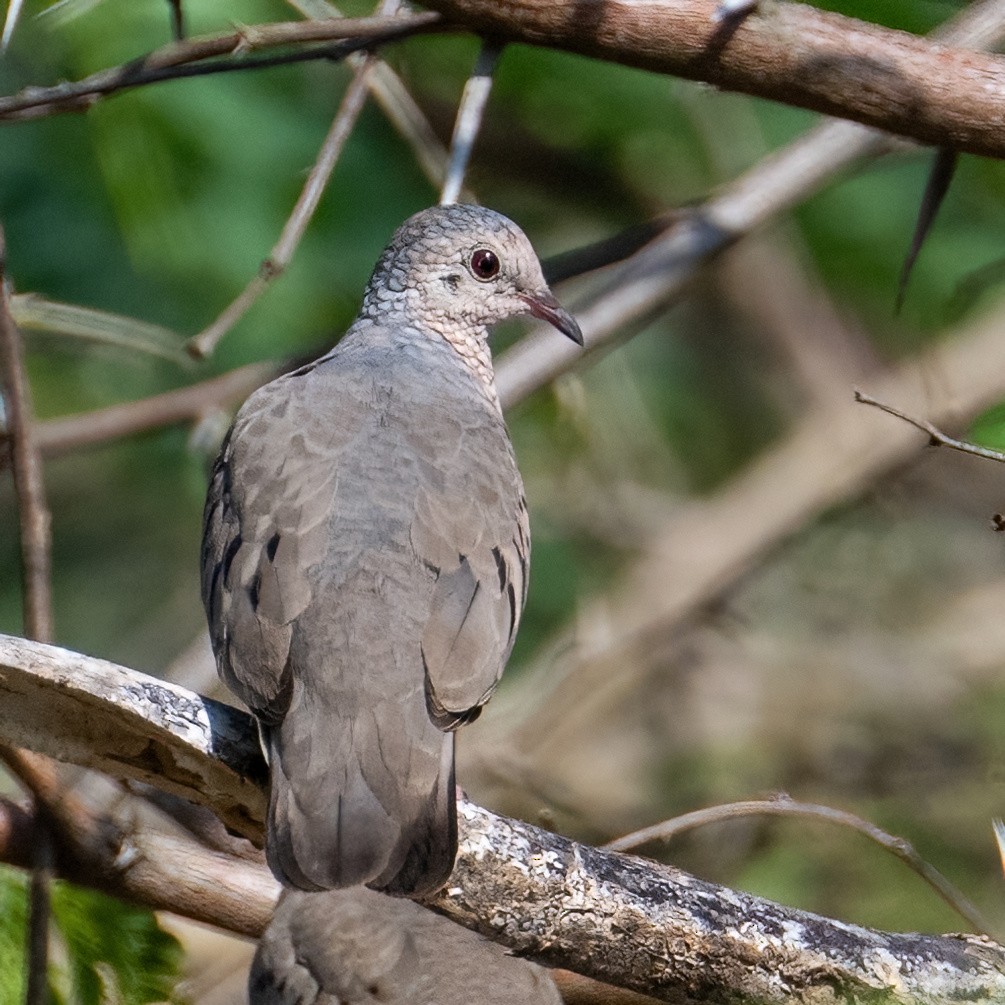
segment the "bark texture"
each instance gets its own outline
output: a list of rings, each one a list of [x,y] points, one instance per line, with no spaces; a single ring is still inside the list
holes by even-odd
[[[594,849],[461,801],[459,805],[460,852],[447,889],[428,906],[532,959],[675,1003],[799,1003],[818,1005],[850,1001],[921,1005],[1005,1002],[1005,948],[973,935],[929,936],[878,932],[792,909],[636,857]],[[250,716],[124,667],[50,646],[0,634],[0,742],[19,744],[119,776],[139,778],[214,809],[252,838],[262,839],[264,768]],[[171,909],[247,934],[258,934],[269,914],[277,890],[263,867],[235,859],[227,881],[222,881],[224,856],[202,852],[194,859],[191,844],[167,841],[138,831],[119,841],[112,860],[92,872],[102,888],[159,908]],[[0,857],[17,858],[14,819],[0,829]]]
[[[998,157],[1005,156],[1005,58],[940,45],[919,37],[783,0],[764,0],[744,19],[716,20],[717,0],[424,0],[424,5],[476,33],[503,41],[539,45],[698,81],[855,121],[929,144]]]

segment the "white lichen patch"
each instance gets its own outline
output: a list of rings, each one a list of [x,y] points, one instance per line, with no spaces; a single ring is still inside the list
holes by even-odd
[[[876,976],[878,986],[899,992],[905,990],[902,964],[900,960],[885,948],[879,948],[867,956],[864,961],[867,970]]]

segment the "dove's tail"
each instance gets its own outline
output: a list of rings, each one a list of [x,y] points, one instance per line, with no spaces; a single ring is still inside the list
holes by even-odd
[[[305,706],[278,725],[263,731],[268,747],[271,781],[266,850],[270,869],[284,884],[308,891],[364,885],[398,895],[423,896],[442,888],[452,870],[457,848],[453,734],[439,731],[420,705],[421,722],[404,723],[395,715],[380,723],[375,715],[358,716],[353,722],[332,714],[317,722]]]

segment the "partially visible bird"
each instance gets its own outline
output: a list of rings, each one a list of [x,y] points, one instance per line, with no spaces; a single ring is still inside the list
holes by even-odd
[[[404,223],[380,257],[365,292],[359,316],[333,351],[255,391],[239,411],[214,466],[205,510],[202,555],[202,593],[220,676],[257,716],[271,769],[266,851],[271,870],[286,884],[308,891],[364,884],[396,894],[424,896],[444,885],[457,854],[453,730],[477,717],[498,683],[514,641],[526,593],[530,542],[525,497],[497,396],[487,339],[489,326],[516,315],[536,314],[582,345],[579,327],[549,291],[532,247],[523,232],[503,215],[477,206],[453,205],[421,211]]]
[[[250,1005],[470,1005],[561,1005],[561,997],[546,969],[507,954],[505,949],[408,900],[395,899],[361,888],[315,893],[286,890],[256,952],[247,984]]]

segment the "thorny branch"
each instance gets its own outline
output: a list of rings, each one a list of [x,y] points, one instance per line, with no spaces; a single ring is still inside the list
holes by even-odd
[[[339,60],[359,51],[439,27],[440,17],[433,12],[422,12],[408,17],[315,20],[248,27],[223,35],[172,43],[126,64],[98,72],[82,80],[48,87],[29,87],[15,95],[0,98],[0,122],[42,117],[60,112],[86,109],[103,97],[130,88],[175,79],[215,73],[245,70],[318,59]],[[280,55],[244,55],[248,52],[296,46],[302,46]]]
[[[432,907],[533,959],[677,1003],[836,1003],[848,996],[881,996],[890,1004],[963,1002],[990,1004],[1005,997],[1005,949],[981,937],[893,935],[833,921],[710,884],[672,868],[581,845],[461,801],[459,808],[460,853],[451,881]],[[261,839],[262,789],[236,765],[257,765],[257,779],[265,776],[251,717],[134,671],[57,648],[0,635],[0,738],[17,742],[29,731],[38,747],[86,757],[87,764],[170,788],[243,822],[246,832]],[[83,876],[118,895],[255,935],[268,918],[277,888],[263,868],[136,828],[122,839],[100,869]],[[9,804],[0,804],[0,835],[17,833]],[[46,707],[47,728],[39,729],[38,705]],[[14,855],[0,843],[0,857]]]
[[[606,285],[576,312],[586,340],[586,353],[563,345],[540,326],[501,357],[497,366],[497,382],[502,401],[508,408],[598,353],[607,353],[682,294],[699,270],[739,239],[802,202],[855,165],[894,149],[895,141],[881,133],[849,122],[826,122],[766,158],[722,189],[708,202],[685,215],[613,273]],[[1000,0],[986,0],[972,4],[934,34],[942,43],[987,48],[999,43],[1005,31],[1005,7]]]
[[[610,0],[585,7],[576,0],[528,3],[523,0],[425,0],[425,4],[473,31],[498,40],[544,46],[694,80],[847,119],[928,144],[996,157],[1005,156],[1005,140],[999,126],[1005,115],[1005,59],[951,48],[799,3],[764,3],[742,20],[717,21],[715,0]]]
[[[928,144],[995,157],[1005,156],[1005,141],[998,126],[1005,115],[1005,59],[934,44],[917,37],[795,3],[765,3],[741,19],[717,19],[714,0],[688,0],[671,4],[656,0],[608,0],[589,17],[578,16],[576,0],[531,4],[507,0],[427,0],[426,5],[449,17],[452,29],[460,25],[500,42],[522,42],[541,45],[701,81],[858,122]],[[215,38],[176,42],[143,58],[75,83],[29,89],[19,95],[0,99],[0,120],[39,116],[88,106],[104,95],[126,88],[173,78],[308,59],[341,58],[353,51],[420,31],[445,29],[446,23],[430,12],[423,12],[390,25],[377,19],[313,21],[250,27]],[[236,55],[243,50],[309,44],[360,33],[367,38],[267,57]],[[204,64],[210,57],[225,57],[220,62]]]

